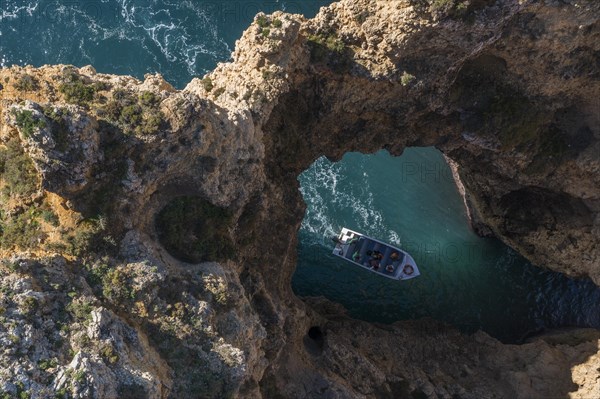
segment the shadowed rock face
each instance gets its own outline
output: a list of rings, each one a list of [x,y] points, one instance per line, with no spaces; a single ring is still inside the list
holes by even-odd
[[[61,388],[75,397],[294,397],[303,398],[390,397],[503,397],[598,396],[599,333],[592,330],[565,331],[522,345],[504,345],[481,332],[469,337],[435,321],[399,322],[387,327],[347,319],[342,308],[321,299],[298,300],[289,287],[296,262],[297,232],[305,210],[296,177],[321,155],[338,160],[347,151],[373,152],[383,148],[398,156],[408,146],[436,146],[456,164],[475,229],[498,237],[536,264],[574,276],[589,276],[600,283],[600,140],[598,102],[600,95],[600,5],[584,0],[553,6],[486,1],[458,4],[450,2],[354,0],[332,4],[312,20],[280,13],[259,17],[238,42],[231,63],[222,64],[203,79],[195,79],[178,92],[158,76],[146,76],[144,83],[129,77],[96,74],[92,67],[77,69],[59,66],[2,69],[0,138],[26,165],[28,158],[38,173],[29,192],[16,184],[3,165],[3,226],[41,226],[29,240],[16,240],[4,227],[0,248],[4,257],[2,286],[15,291],[2,305],[8,322],[0,337],[12,350],[1,354],[0,390],[16,394],[25,388],[42,398]],[[203,200],[201,216],[218,207],[201,229],[190,226],[177,232],[190,246],[203,241],[193,232],[206,231],[230,234],[236,253],[194,265],[178,261],[160,245],[155,216],[166,207],[177,216],[177,197]],[[49,388],[47,373],[60,373],[60,382]],[[50,290],[72,290],[47,300]],[[61,347],[48,337],[60,330]],[[23,90],[23,78],[36,84]],[[111,335],[102,331],[103,325],[112,325]],[[58,318],[66,330],[49,322]]]

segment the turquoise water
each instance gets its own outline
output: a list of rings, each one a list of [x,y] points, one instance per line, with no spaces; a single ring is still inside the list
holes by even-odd
[[[293,280],[293,288],[299,294],[307,296],[323,295],[346,306],[352,316],[369,321],[392,322],[397,320],[430,317],[448,322],[467,332],[481,329],[506,342],[517,342],[527,335],[549,327],[586,326],[600,327],[600,290],[590,280],[574,280],[534,266],[498,240],[477,237],[469,228],[463,202],[454,184],[450,170],[440,152],[433,148],[408,148],[401,157],[392,157],[385,150],[371,156],[350,152],[337,164],[321,158],[299,177],[303,196],[308,208],[300,231],[299,264]],[[331,255],[332,245],[330,237],[337,234],[342,227],[348,227],[387,242],[398,244],[415,258],[421,272],[421,277],[402,282],[382,278]]]
[[[60,63],[72,64],[77,66],[92,65],[100,72],[132,75],[141,78],[146,73],[160,72],[171,84],[181,88],[195,76],[202,75],[214,68],[218,62],[228,61],[235,42],[252,21],[257,12],[262,11],[269,13],[279,10],[313,16],[321,6],[331,2],[320,0],[263,0],[257,1],[203,0],[0,0],[0,66],[31,64],[35,66]]]
[[[577,325],[600,327],[600,291],[589,281],[575,281],[534,267],[498,241],[476,237],[468,228],[462,205],[443,160],[436,151],[429,149],[409,149],[401,158],[393,158],[383,152],[373,155],[348,154],[341,162],[333,164],[321,159],[300,177],[308,210],[300,234],[298,269],[293,279],[293,287],[299,295],[324,295],[345,305],[353,316],[367,320],[384,322],[428,316],[447,321],[468,332],[480,328],[503,340],[515,341],[528,332],[546,327]],[[270,12],[281,10],[312,16],[329,0],[264,0],[260,1],[178,0],[0,0],[0,66],[67,63],[79,66],[91,64],[100,72],[132,75],[141,78],[146,73],[158,72],[180,89],[193,77],[202,75],[230,57],[235,42],[259,10]],[[411,281],[399,283],[358,270],[330,256],[331,244],[329,237],[344,225],[388,241],[399,243],[413,255],[421,268],[422,276]]]

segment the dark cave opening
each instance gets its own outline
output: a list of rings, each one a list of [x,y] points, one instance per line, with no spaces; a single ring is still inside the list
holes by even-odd
[[[325,335],[322,330],[320,326],[311,326],[308,331],[304,339],[304,344],[307,352],[313,355],[319,355],[323,350],[325,343]]]

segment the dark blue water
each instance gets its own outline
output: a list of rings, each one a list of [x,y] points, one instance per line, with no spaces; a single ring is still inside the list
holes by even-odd
[[[430,317],[448,322],[467,332],[482,329],[506,342],[517,342],[526,335],[546,328],[572,326],[600,326],[600,289],[589,280],[576,280],[536,267],[498,240],[478,237],[469,228],[464,204],[455,186],[450,169],[440,152],[432,148],[410,148],[400,157],[392,157],[385,150],[371,156],[350,152],[337,164],[321,158],[299,177],[308,209],[300,231],[299,264],[293,280],[293,287],[297,293],[309,296],[323,295],[346,306],[352,316],[369,321],[392,322],[397,320]],[[338,233],[341,227],[346,227],[400,246],[414,257],[422,273],[418,278],[400,282],[378,276],[331,255],[333,245],[330,238]]]
[[[269,13],[279,10],[313,16],[321,6],[331,2],[322,0],[263,0],[257,1],[197,0],[0,0],[0,66],[31,64],[35,66],[63,63],[81,66],[92,64],[98,72],[132,75],[141,78],[146,73],[161,72],[167,81],[181,88],[195,76],[202,75],[214,68],[218,62],[228,61],[236,40],[252,21],[257,12],[262,11]]]
[[[600,326],[600,291],[588,280],[573,280],[534,267],[500,242],[477,237],[468,229],[462,204],[443,159],[432,149],[409,149],[403,157],[393,158],[385,153],[370,155],[349,154],[336,165],[321,159],[300,177],[304,197],[309,207],[300,233],[299,264],[292,285],[299,295],[324,295],[345,305],[353,316],[367,320],[384,322],[428,316],[447,321],[466,331],[482,329],[506,341],[514,341],[530,331],[545,327],[568,326]],[[63,63],[79,66],[91,64],[100,72],[133,75],[141,79],[145,73],[160,73],[175,86],[181,88],[194,77],[202,75],[229,58],[235,42],[259,10],[267,12],[282,10],[311,16],[330,0],[229,1],[219,0],[98,0],[94,1],[46,0],[0,0],[0,66]],[[403,246],[416,258],[423,276],[401,284],[354,268],[330,256],[329,236],[343,225]]]

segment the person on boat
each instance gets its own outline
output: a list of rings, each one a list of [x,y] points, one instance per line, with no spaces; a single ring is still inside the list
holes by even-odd
[[[386,271],[392,273],[394,272],[394,268],[393,263],[392,265],[391,263],[386,266]]]
[[[381,252],[377,251],[373,251],[371,256],[375,259],[380,260],[384,259],[383,258],[383,254]]]
[[[398,252],[394,252],[390,255],[390,259],[393,261],[395,261],[399,259],[399,255]]]
[[[352,256],[353,261],[360,263],[361,257],[359,251],[355,251],[353,255]]]
[[[353,244],[358,242],[359,241],[359,237],[356,236],[354,237],[347,242],[348,245]]]
[[[369,263],[372,269],[374,270],[378,270],[380,265],[379,261],[376,259],[372,258]]]

